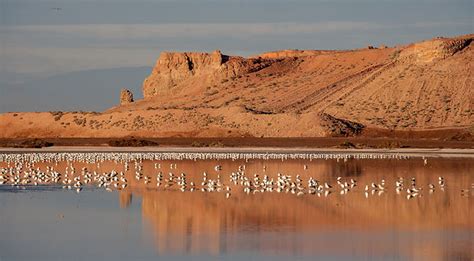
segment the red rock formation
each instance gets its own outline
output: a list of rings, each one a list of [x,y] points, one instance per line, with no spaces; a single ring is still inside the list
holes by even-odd
[[[130,90],[126,89],[122,89],[120,95],[120,105],[124,105],[129,104],[133,102],[134,102],[133,94]]]
[[[402,52],[400,58],[413,58],[417,60],[417,62],[425,63],[430,62],[437,60],[446,58],[453,55],[466,47],[473,41],[474,35],[469,35],[456,38],[437,38],[413,44],[413,45],[403,51]]]
[[[189,80],[203,82],[211,84],[218,83],[224,79],[236,76],[253,71],[259,70],[266,67],[266,63],[260,59],[246,59],[242,57],[233,57],[224,55],[218,50],[211,53],[196,53],[186,52],[182,53],[168,52],[162,52],[150,76],[145,79],[143,86],[144,97],[149,98],[156,95],[168,93],[173,90],[176,91],[175,87]]]

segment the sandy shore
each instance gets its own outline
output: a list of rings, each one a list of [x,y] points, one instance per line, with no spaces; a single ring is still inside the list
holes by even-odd
[[[326,148],[281,148],[267,147],[239,148],[233,147],[225,148],[204,148],[182,147],[107,147],[85,146],[52,146],[54,147],[40,148],[0,148],[0,153],[23,153],[72,152],[141,152],[164,153],[270,153],[293,154],[349,154],[353,155],[364,154],[396,154],[413,157],[444,157],[467,158],[474,158],[474,149],[434,149],[412,148],[382,149],[348,149]]]

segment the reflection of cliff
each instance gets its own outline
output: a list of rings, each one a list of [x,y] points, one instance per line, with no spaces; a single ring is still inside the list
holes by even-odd
[[[231,199],[226,199],[222,193],[214,193],[140,190],[133,191],[143,197],[142,210],[144,218],[154,231],[158,252],[215,253],[231,252],[242,248],[242,239],[238,235],[251,235],[253,245],[243,246],[249,248],[256,248],[265,253],[286,253],[309,254],[339,245],[321,242],[318,246],[312,241],[300,241],[301,235],[312,235],[317,238],[320,234],[361,233],[367,237],[374,233],[383,233],[388,230],[395,235],[401,230],[423,234],[432,233],[433,237],[407,238],[405,242],[400,242],[400,238],[391,238],[388,243],[398,243],[398,250],[414,258],[429,257],[433,260],[442,259],[442,256],[460,255],[451,252],[456,251],[472,257],[468,246],[458,245],[436,234],[440,229],[449,235],[454,231],[474,231],[474,222],[471,213],[472,199],[460,197],[459,191],[461,186],[470,184],[472,165],[461,161],[450,164],[432,163],[426,167],[418,161],[399,162],[395,161],[368,162],[359,161],[337,164],[354,164],[346,169],[361,171],[358,181],[364,184],[384,178],[388,184],[393,184],[397,176],[416,177],[421,186],[435,181],[441,173],[449,182],[446,192],[436,191],[431,196],[426,192],[423,198],[408,200],[402,195],[397,195],[392,188],[380,197],[372,196],[366,199],[360,190],[341,197],[336,191],[327,198],[305,195],[300,197],[290,194],[282,194],[272,193],[248,195],[233,190]],[[384,250],[393,249],[393,246],[386,246],[388,240],[363,240],[352,244],[363,244],[358,251],[365,251],[370,248]],[[323,168],[318,169],[331,172],[334,161],[328,161]],[[311,164],[306,172],[299,168],[302,176],[307,177],[315,168]],[[310,174],[325,176],[325,171]],[[276,167],[267,162],[267,170]],[[295,169],[287,172],[295,173],[300,172]],[[418,254],[418,247],[424,251]],[[260,169],[260,165],[256,164],[255,169]],[[374,246],[363,245],[368,242]],[[207,167],[214,166],[212,161]],[[247,170],[251,173],[251,164]]]
[[[158,169],[153,168],[156,162],[143,161],[143,175],[150,177],[152,182],[146,185],[135,179],[134,163],[129,164],[130,169],[127,173],[128,184],[127,189],[120,191],[120,206],[126,209],[132,202],[132,196],[141,197],[142,211],[146,230],[153,231],[158,253],[207,253],[216,254],[247,250],[273,254],[310,255],[326,251],[347,253],[366,256],[376,250],[379,257],[387,252],[401,253],[409,260],[471,260],[474,256],[471,248],[474,234],[473,197],[461,197],[460,190],[474,182],[474,164],[473,160],[453,159],[429,159],[426,167],[421,159],[405,160],[351,160],[345,161],[325,160],[303,161],[221,161],[161,161]],[[272,193],[244,195],[241,187],[232,187],[232,196],[226,200],[224,193],[204,193],[199,191],[182,193],[173,186],[170,191],[156,190],[155,175],[161,170],[166,177],[170,171],[176,175],[185,172],[188,180],[200,184],[204,170],[214,180],[219,172],[223,182],[229,184],[229,173],[234,172],[244,163],[247,177],[252,177],[256,173],[276,178],[276,173],[289,174],[294,178],[298,173],[305,181],[311,176],[322,181],[327,181],[334,185],[333,193],[327,198],[305,195],[298,197],[292,194]],[[419,186],[424,186],[423,197],[409,200],[403,195],[397,195],[394,190],[394,182],[400,176],[408,179],[415,177]],[[122,163],[102,162],[99,167],[95,164],[73,163],[77,174],[85,166],[89,171],[106,172],[123,170]],[[355,178],[360,183],[358,190],[343,196],[335,185],[337,175],[346,179]],[[375,195],[365,199],[362,187],[373,182],[379,182],[384,178],[388,187],[387,192],[380,196]],[[441,192],[438,188],[431,196],[427,191],[427,183],[437,183],[438,176],[444,176],[447,185],[446,192]],[[62,162],[54,166],[55,170],[63,173],[67,164]],[[44,169],[53,163],[40,163],[32,167]],[[223,169],[217,173],[214,168],[218,163]],[[176,168],[170,169],[171,162]]]
[[[251,232],[257,237],[265,238],[266,232],[299,233],[318,233],[325,230],[335,231],[340,230],[373,231],[399,229],[411,231],[427,231],[443,228],[474,229],[469,211],[469,203],[465,201],[456,202],[448,199],[448,204],[441,204],[444,198],[435,196],[428,202],[421,200],[407,201],[393,194],[367,200],[359,195],[338,196],[334,195],[327,199],[321,199],[313,197],[298,197],[282,194],[254,195],[250,196],[239,194],[227,200],[222,194],[166,192],[143,191],[142,214],[154,229],[159,251],[168,252],[204,252],[219,253],[224,249],[230,251],[236,247],[233,235],[243,231]],[[258,247],[263,251],[267,250],[288,252],[293,249],[303,253],[309,251],[315,246],[293,245],[290,238],[278,239],[282,240],[265,243]]]
[[[132,193],[127,191],[121,191],[119,194],[120,208],[128,208],[130,205],[132,201]]]

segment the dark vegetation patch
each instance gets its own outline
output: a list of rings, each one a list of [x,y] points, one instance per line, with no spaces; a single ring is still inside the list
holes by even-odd
[[[398,58],[400,56],[401,50],[396,50],[390,55],[390,59],[394,60]]]
[[[264,114],[268,115],[273,114],[275,113],[271,111],[269,111],[260,110],[246,106],[244,106],[244,110],[245,108],[246,112],[249,112],[255,114]]]
[[[405,144],[401,141],[398,141],[388,140],[374,146],[373,147],[382,149],[386,148],[387,149],[404,148],[410,148],[411,146]]]
[[[135,147],[154,146],[158,146],[160,145],[156,142],[148,140],[142,139],[138,139],[133,138],[129,139],[118,139],[110,140],[108,141],[108,145],[114,147]]]
[[[55,121],[59,121],[64,114],[62,111],[50,111],[50,113],[54,118]]]
[[[80,126],[85,126],[87,121],[86,119],[78,118],[77,118],[73,120],[74,123]]]
[[[448,137],[444,140],[449,141],[474,141],[474,136],[471,132],[467,131],[462,131],[456,133],[451,136]]]
[[[341,143],[338,147],[346,149],[353,148],[357,148],[357,146],[351,142],[349,141],[345,141]]]
[[[18,148],[35,148],[50,147],[54,145],[53,143],[40,139],[28,139],[16,143],[11,146],[11,147]]]
[[[191,144],[192,147],[224,147],[224,144],[220,141],[212,141],[208,142],[204,141],[193,141]]]
[[[322,122],[322,126],[328,131],[330,136],[335,137],[347,137],[360,135],[362,131],[365,127],[363,124],[343,119],[337,118],[331,115],[325,113],[321,115]]]
[[[100,112],[90,111],[84,111],[80,110],[82,111],[74,111],[68,112],[72,114],[76,114],[89,115],[87,114],[94,115],[101,115],[101,113]]]

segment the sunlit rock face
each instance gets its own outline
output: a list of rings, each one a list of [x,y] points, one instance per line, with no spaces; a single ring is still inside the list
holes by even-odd
[[[178,85],[190,81],[199,81],[201,85],[204,82],[210,84],[216,84],[225,79],[236,76],[263,68],[268,64],[259,59],[248,59],[241,57],[223,55],[218,49],[211,53],[187,52],[180,53],[176,52],[162,52],[150,76],[146,78],[143,84],[143,92],[146,99],[161,94],[170,93],[170,91],[176,91]]]
[[[467,35],[467,36],[456,38],[441,38],[441,37],[413,44],[413,45],[401,52],[401,57],[416,59],[420,63],[430,63],[438,60],[447,58],[461,51],[470,45],[474,37],[473,35]]]
[[[120,95],[120,105],[124,105],[129,104],[133,102],[134,102],[133,94],[130,90],[126,89],[122,89]]]

